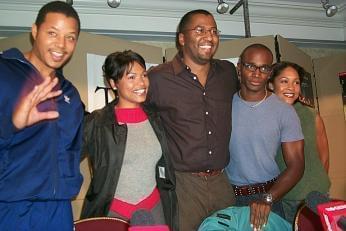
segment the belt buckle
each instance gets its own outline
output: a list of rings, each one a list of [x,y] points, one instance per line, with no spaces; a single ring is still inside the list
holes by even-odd
[[[207,170],[199,172],[193,172],[192,174],[197,176],[207,178],[205,177],[212,176],[213,172],[213,170],[207,169]]]

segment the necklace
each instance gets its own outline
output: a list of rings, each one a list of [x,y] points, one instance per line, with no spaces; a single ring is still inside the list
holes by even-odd
[[[260,101],[253,105],[249,104],[249,102],[243,99],[241,95],[241,91],[239,89],[238,95],[241,100],[242,101],[248,106],[252,108],[254,108],[258,106],[264,102],[267,96],[267,89],[265,89],[265,96]]]

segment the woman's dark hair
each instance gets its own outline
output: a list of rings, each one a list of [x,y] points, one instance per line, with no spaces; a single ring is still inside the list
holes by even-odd
[[[38,29],[45,20],[46,15],[49,13],[60,13],[68,17],[74,18],[77,22],[78,26],[78,35],[80,31],[80,19],[78,15],[78,14],[73,7],[65,2],[59,1],[53,1],[46,4],[40,9],[36,18],[36,19],[35,23]]]
[[[207,16],[209,15],[213,17],[213,16],[209,11],[201,9],[197,9],[186,13],[181,19],[177,27],[175,42],[176,43],[176,47],[180,52],[181,48],[179,41],[179,34],[184,32],[187,28],[186,29],[187,26],[190,22],[193,16],[198,14],[202,14]]]
[[[115,83],[122,78],[125,72],[127,72],[126,73],[130,71],[134,62],[136,62],[141,65],[146,70],[146,66],[145,61],[143,57],[137,53],[130,50],[126,50],[122,52],[116,52],[109,54],[106,58],[104,63],[102,67],[103,71],[103,74],[108,83],[111,78]]]
[[[289,67],[293,68],[298,74],[300,82],[301,84],[303,81],[303,79],[306,73],[304,69],[304,68],[299,65],[298,64],[286,61],[282,61],[275,64],[273,66],[270,78],[269,77],[269,82],[273,83],[276,77],[280,75],[284,69],[288,68]]]

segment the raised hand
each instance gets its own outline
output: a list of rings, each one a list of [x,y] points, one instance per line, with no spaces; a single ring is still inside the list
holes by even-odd
[[[38,111],[37,106],[39,103],[48,99],[53,98],[61,94],[63,92],[60,90],[54,91],[53,89],[59,81],[55,76],[53,79],[47,78],[40,84],[35,86],[32,91],[28,94],[20,98],[14,109],[12,116],[12,121],[15,127],[19,130],[43,120],[50,119],[56,119],[60,114],[56,111],[50,111],[42,112]]]

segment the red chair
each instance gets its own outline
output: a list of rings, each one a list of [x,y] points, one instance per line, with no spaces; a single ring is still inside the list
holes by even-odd
[[[74,222],[74,231],[127,231],[129,227],[129,223],[126,221],[119,218],[107,217],[94,217],[96,218],[92,218],[82,219]]]
[[[302,204],[299,208],[297,212],[294,220],[293,229],[295,231],[322,231],[324,230],[319,215],[316,214],[304,204]]]

